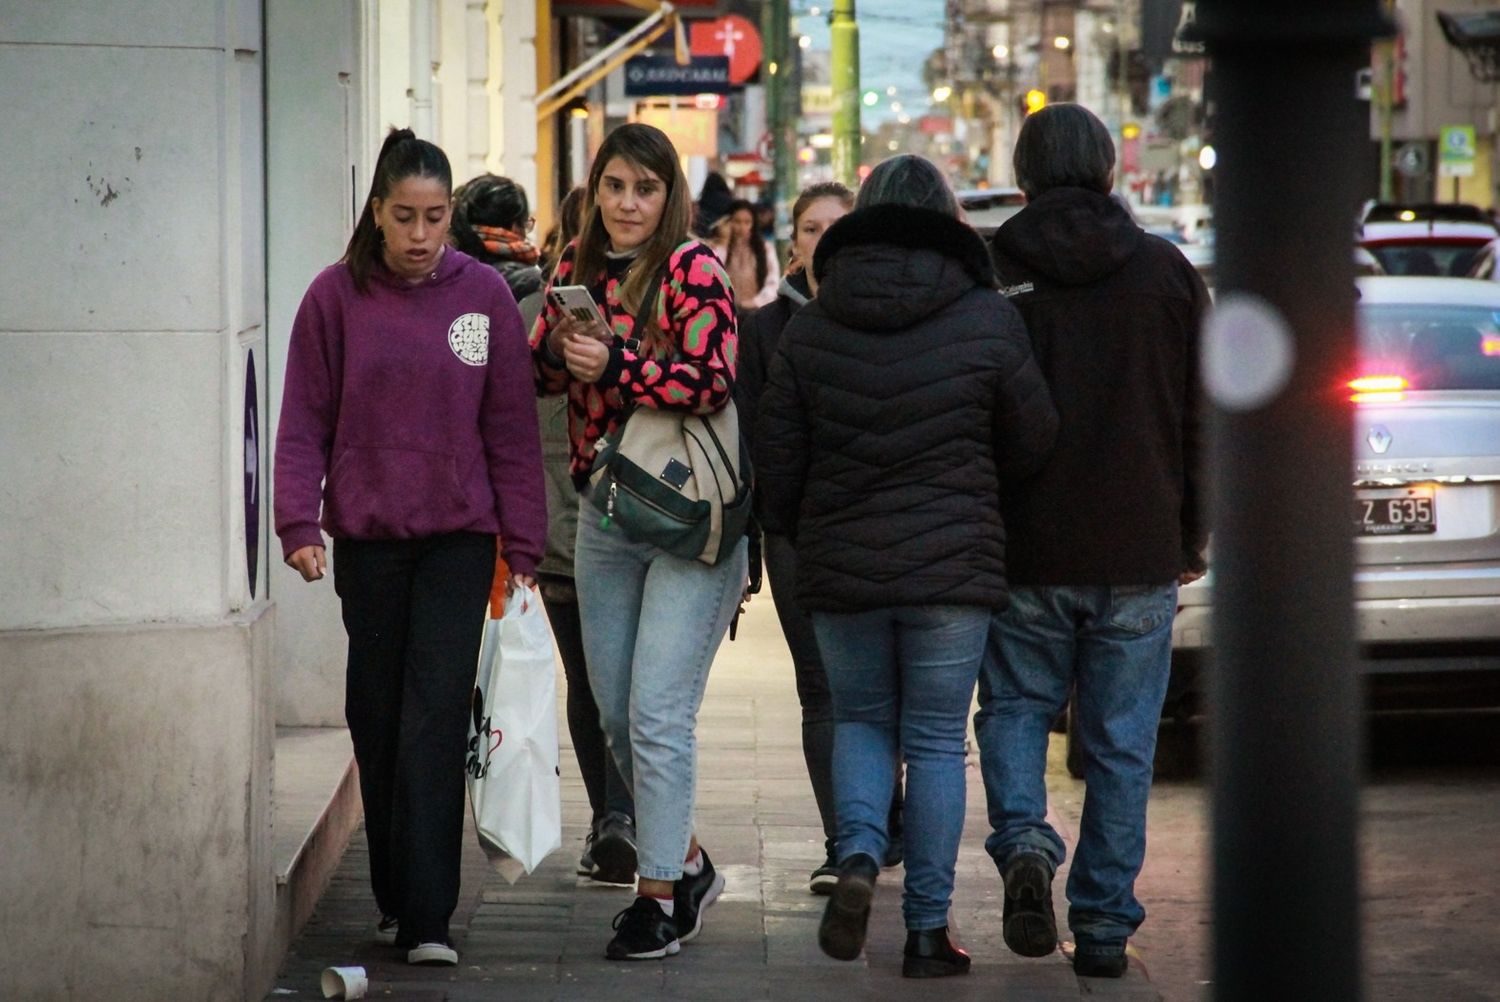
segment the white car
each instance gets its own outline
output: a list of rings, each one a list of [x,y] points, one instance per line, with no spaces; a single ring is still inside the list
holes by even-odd
[[[1467,279],[1378,276],[1359,279],[1360,355],[1362,374],[1350,387],[1355,409],[1352,530],[1356,533],[1356,605],[1359,640],[1377,656],[1368,661],[1372,669],[1399,670],[1419,666],[1400,654],[1402,646],[1443,644],[1488,649],[1488,666],[1500,669],[1500,285]],[[1200,650],[1212,644],[1209,616],[1213,575],[1182,590],[1173,638],[1176,650]]]
[[[1461,278],[1375,276],[1359,278],[1360,377],[1350,382],[1355,415],[1351,529],[1356,535],[1356,617],[1365,670],[1377,674],[1469,671],[1500,672],[1500,283]],[[1164,720],[1181,722],[1193,713],[1200,690],[1196,676],[1212,643],[1212,573],[1182,590],[1173,629],[1174,676]]]

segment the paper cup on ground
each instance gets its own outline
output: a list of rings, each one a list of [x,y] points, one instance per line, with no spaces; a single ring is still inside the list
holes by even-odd
[[[358,999],[364,997],[368,990],[368,981],[365,969],[359,966],[339,967],[328,967],[322,972],[321,983],[324,999]]]

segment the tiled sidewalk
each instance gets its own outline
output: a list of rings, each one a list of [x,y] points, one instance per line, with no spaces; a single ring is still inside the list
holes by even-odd
[[[1160,999],[1137,962],[1122,981],[1078,980],[1062,955],[1031,961],[1010,954],[1000,939],[1000,881],[982,846],[986,829],[978,768],[970,770],[968,823],[958,867],[953,923],[975,962],[970,976],[916,982],[901,978],[900,870],[886,871],[877,896],[866,956],[850,964],[829,960],[816,947],[816,928],[824,900],[807,894],[806,875],[821,861],[822,839],[800,749],[800,719],[789,658],[768,599],[759,598],[715,663],[699,726],[700,760],[697,824],[701,839],[727,878],[727,892],[707,914],[703,933],[677,956],[660,962],[614,963],[602,958],[614,914],[631,902],[630,891],[594,886],[573,876],[588,813],[570,749],[564,748],[564,846],[535,873],[511,887],[489,869],[474,842],[467,846],[462,901],[452,926],[461,961],[455,969],[409,968],[398,951],[372,942],[375,913],[362,834],[358,832],[318,910],[293,946],[269,1000],[319,998],[318,975],[324,966],[358,964],[370,971],[370,998],[411,1000],[590,1000],[594,999],[811,1000],[1010,999],[1053,1002],[1096,996],[1143,1001]],[[1061,831],[1073,827],[1080,790],[1055,759],[1049,775]],[[1058,879],[1059,918],[1067,914]]]

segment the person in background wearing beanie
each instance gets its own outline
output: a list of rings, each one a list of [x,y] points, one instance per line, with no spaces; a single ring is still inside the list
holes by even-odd
[[[836,721],[833,769],[839,874],[819,928],[819,947],[835,959],[854,960],[863,949],[878,867],[889,840],[887,815],[900,757],[906,765],[903,976],[923,978],[966,974],[971,958],[951,941],[948,920],[964,814],[967,717],[992,612],[1006,606],[1005,535],[999,501],[1001,491],[1040,466],[1049,451],[1058,421],[1017,312],[998,294],[987,248],[961,217],[958,202],[935,165],[908,154],[878,164],[860,189],[854,211],[829,227],[813,258],[818,293],[787,324],[762,397],[756,455],[767,530],[790,537],[796,552],[797,600],[810,612],[832,693]]]
[[[450,220],[451,172],[445,153],[406,130],[392,130],[381,148],[368,198],[343,258],[313,279],[293,322],[275,459],[275,524],[287,562],[309,582],[321,579],[328,568],[322,530],[334,539],[334,583],[349,639],[346,714],[358,764],[375,899],[382,914],[376,934],[406,949],[409,964],[455,965],[448,924],[458,900],[465,803],[464,765],[470,700],[499,537],[514,585],[530,586],[542,550],[546,519],[540,448],[526,334],[513,295],[493,269],[446,245]]]
[[[985,845],[1004,877],[1004,941],[1021,956],[1048,956],[1058,945],[1050,882],[1065,853],[1062,840],[1046,819],[1045,771],[1049,729],[1073,690],[1085,764],[1086,799],[1067,886],[1077,974],[1119,978],[1127,968],[1126,942],[1145,917],[1133,887],[1143,862],[1153,753],[1170,670],[1171,630],[1179,587],[1203,575],[1207,531],[1199,472],[1203,436],[1198,391],[1198,332],[1209,298],[1200,276],[1171,243],[1143,232],[1112,196],[1114,151],[1108,130],[1093,114],[1077,104],[1054,104],[1026,118],[1014,152],[1015,174],[1029,204],[997,230],[991,246],[1003,291],[1020,311],[1062,420],[1056,446],[1040,474],[1003,495],[1012,603],[992,620],[975,721],[992,831]]]
[[[537,582],[565,672],[567,725],[591,810],[591,823],[576,873],[593,881],[616,886],[633,886],[636,862],[633,800],[607,748],[587,671],[574,578],[573,554],[577,523],[577,502],[568,467],[566,397],[550,396],[537,400],[547,489],[548,527],[545,552],[537,571]],[[455,190],[452,240],[458,248],[495,268],[506,280],[518,302],[525,328],[529,331],[542,309],[544,278],[539,253],[526,237],[534,223],[525,189],[508,179],[485,173]],[[577,187],[562,201],[553,238],[554,258],[578,234],[583,206],[583,190]]]

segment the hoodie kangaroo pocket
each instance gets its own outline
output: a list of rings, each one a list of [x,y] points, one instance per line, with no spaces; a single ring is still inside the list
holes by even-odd
[[[450,454],[398,448],[350,447],[341,452],[335,461],[324,493],[329,532],[352,538],[407,538],[456,528],[466,508],[465,498],[457,477],[455,460]]]

